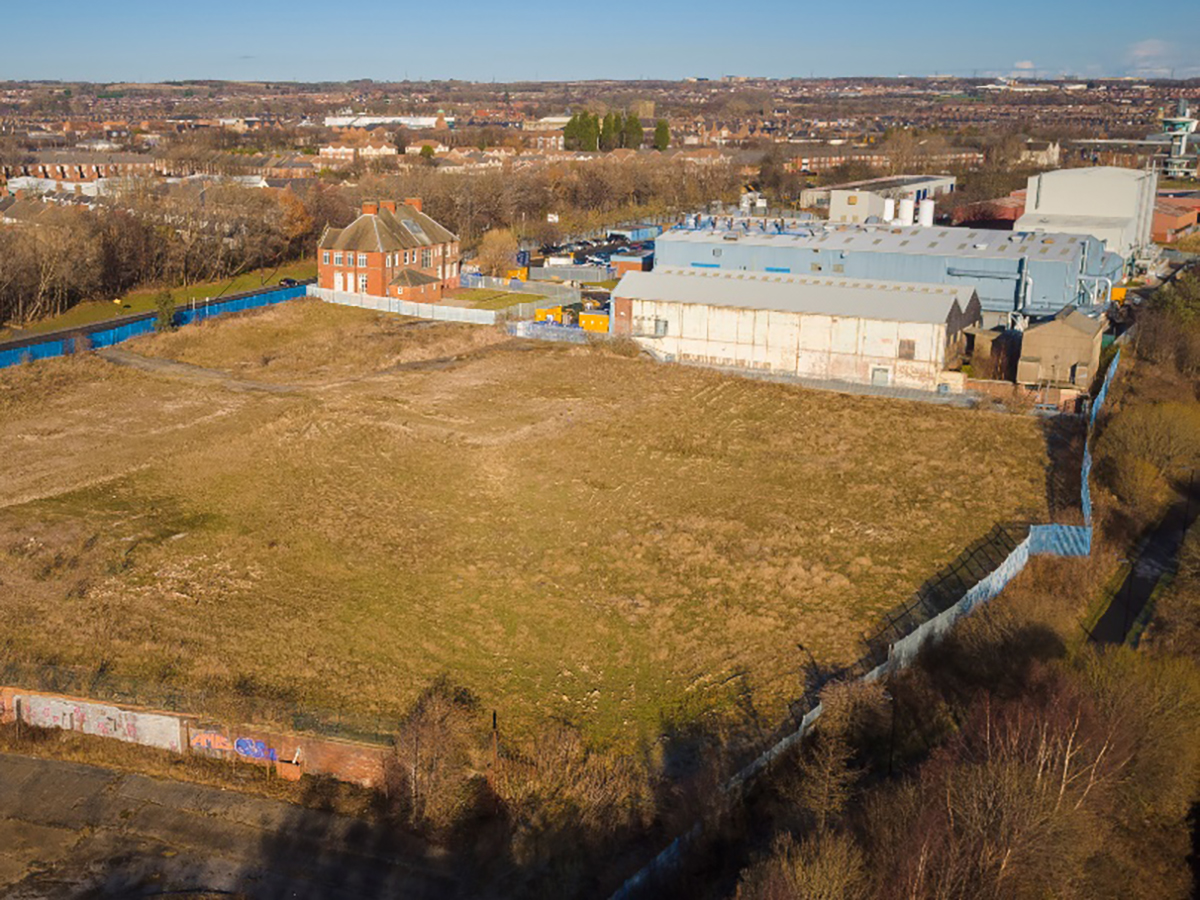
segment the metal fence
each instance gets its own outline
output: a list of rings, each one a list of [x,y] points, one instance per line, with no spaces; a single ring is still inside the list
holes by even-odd
[[[89,348],[108,347],[154,330],[158,312],[150,311],[10,341],[0,344],[0,368],[16,365],[24,362],[58,357]],[[272,287],[201,303],[194,301],[176,308],[172,324],[180,326],[228,313],[275,304],[304,296],[306,289],[304,284],[292,287]]]
[[[551,302],[533,303],[537,307],[541,307],[559,304],[580,302],[582,297],[581,290],[577,287],[549,282],[532,283],[514,279],[508,279],[465,273],[460,278],[460,286],[467,288],[479,288],[537,295]]]
[[[468,308],[437,303],[420,303],[359,293],[344,292],[310,286],[308,290],[310,296],[317,297],[327,302],[432,320],[485,325],[493,325],[505,318],[506,310],[499,311]]]
[[[616,271],[613,267],[592,265],[560,265],[557,266],[530,267],[528,274],[530,281],[539,283],[556,279],[585,283],[596,283],[609,281],[616,278]]]
[[[511,323],[508,327],[510,333],[517,337],[538,340],[586,344],[593,340],[600,340],[608,337],[605,333],[590,332],[574,326],[564,326],[553,323],[541,323],[529,321],[519,321]]]
[[[867,641],[867,652],[853,667],[824,673],[807,690],[797,725],[746,766],[739,770],[722,786],[718,809],[730,807],[771,763],[795,747],[821,715],[822,708],[817,698],[820,688],[834,680],[853,678],[875,680],[910,665],[928,642],[937,640],[961,618],[996,597],[1025,568],[1030,557],[1038,555],[1085,556],[1090,554],[1092,535],[1089,477],[1091,465],[1090,445],[1097,419],[1120,361],[1120,350],[1111,363],[1090,411],[1087,443],[1082,469],[1082,497],[1086,522],[1085,526],[1035,525],[997,564],[988,566],[988,571],[964,589],[956,602],[921,621],[921,617],[937,608],[937,598],[920,593],[892,617],[879,635]],[[700,820],[625,882],[612,896],[610,900],[627,900],[649,890],[658,879],[677,869],[691,845],[704,833],[704,822]],[[1003,546],[1002,536],[1014,537],[1008,529],[994,529],[979,547],[964,554],[967,560],[951,567],[950,578],[934,579],[939,588],[969,570],[970,560],[985,566],[989,548]],[[888,642],[887,636],[903,628],[907,633]]]

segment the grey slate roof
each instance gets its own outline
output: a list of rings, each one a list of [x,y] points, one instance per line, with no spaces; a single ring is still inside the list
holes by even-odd
[[[362,214],[345,229],[327,229],[319,243],[319,249],[386,252],[419,248],[458,241],[457,236],[426,215],[412,207],[397,205],[396,214],[381,208],[377,214]]]
[[[412,268],[403,268],[393,279],[389,284],[393,286],[411,287],[437,283],[439,279],[431,275],[426,274]]]
[[[966,312],[975,293],[970,286],[909,283],[840,277],[809,277],[770,273],[668,267],[650,272],[629,271],[612,291],[612,297],[683,303],[896,321],[940,324],[946,322],[955,306]]]

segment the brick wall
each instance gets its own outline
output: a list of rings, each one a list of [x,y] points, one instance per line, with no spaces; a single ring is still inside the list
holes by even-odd
[[[11,723],[18,721],[38,727],[63,729],[182,753],[236,760],[262,766],[274,766],[281,776],[295,780],[303,774],[325,775],[366,787],[381,786],[387,747],[253,727],[217,723],[197,716],[102,703],[97,701],[11,687],[0,687],[0,722]]]

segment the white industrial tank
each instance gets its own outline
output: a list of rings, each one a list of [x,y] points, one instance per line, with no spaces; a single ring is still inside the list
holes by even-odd
[[[902,198],[899,203],[899,208],[898,217],[902,225],[909,226],[913,224],[914,220],[915,205],[913,200],[908,198]]]
[[[882,218],[884,222],[889,223],[895,219],[895,200],[892,198],[885,198]]]
[[[930,199],[922,199],[919,204],[918,223],[921,227],[932,227],[934,223],[935,202]]]

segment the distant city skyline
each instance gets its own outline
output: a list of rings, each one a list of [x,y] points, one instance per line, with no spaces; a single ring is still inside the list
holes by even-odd
[[[1037,77],[1200,77],[1200,16],[1166,28],[1159,20],[1138,21],[1126,3],[1098,0],[1082,16],[1077,8],[1018,0],[997,8],[935,0],[918,4],[885,3],[878,0],[816,8],[784,0],[765,0],[751,8],[701,0],[647,5],[623,3],[556,8],[462,0],[451,8],[368,0],[340,9],[309,0],[252,4],[213,0],[202,7],[173,7],[142,0],[128,0],[103,16],[79,0],[57,3],[52,27],[38,5],[18,4],[5,17],[0,79],[112,82],[149,82],[193,79],[303,81],[462,79],[468,81],[718,78],[726,74],[768,77],[927,75]]]

